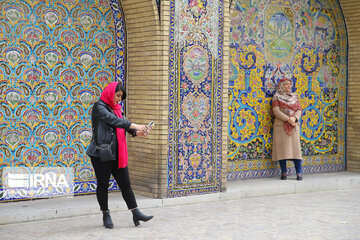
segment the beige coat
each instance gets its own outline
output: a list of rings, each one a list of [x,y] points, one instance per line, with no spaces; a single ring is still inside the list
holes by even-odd
[[[301,116],[301,111],[296,111],[295,118],[299,121],[296,121],[296,127],[293,128],[291,136],[287,135],[283,127],[284,121],[287,121],[288,117],[286,114],[281,111],[279,107],[274,107],[273,112],[275,116],[275,119],[273,131],[272,161],[275,161],[287,159],[302,159],[301,147],[300,142],[300,129],[299,120]]]

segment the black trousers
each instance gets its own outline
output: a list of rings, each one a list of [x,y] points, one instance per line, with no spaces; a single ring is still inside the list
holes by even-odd
[[[111,174],[112,174],[120,189],[123,197],[127,205],[128,209],[132,209],[137,207],[135,196],[132,189],[129,176],[128,167],[119,169],[116,161],[101,162],[99,158],[93,158],[92,156],[91,160],[95,173],[97,180],[97,185],[96,194],[98,202],[102,211],[108,210],[108,192],[109,182]]]

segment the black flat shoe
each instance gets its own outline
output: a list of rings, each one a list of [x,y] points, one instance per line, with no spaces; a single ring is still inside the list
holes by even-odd
[[[302,179],[303,181],[303,177],[301,175],[297,175],[297,180],[301,181]]]
[[[280,180],[281,179],[282,180],[286,180],[287,179],[287,175],[285,174],[281,174]]]

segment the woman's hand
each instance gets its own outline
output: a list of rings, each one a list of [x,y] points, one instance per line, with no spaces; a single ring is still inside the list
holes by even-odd
[[[137,134],[135,135],[142,137],[147,137],[147,135],[149,135],[151,131],[152,127],[148,127],[148,131],[145,132],[141,131],[137,131]]]
[[[149,134],[151,130],[151,128],[146,125],[140,125],[133,123],[130,125],[131,130],[132,129],[136,129],[137,131],[137,136],[143,136],[145,137]]]
[[[293,127],[295,127],[296,126],[295,121],[296,123],[296,118],[293,116],[289,118],[287,122]]]
[[[148,132],[137,131],[136,136],[144,137],[148,137],[146,136],[150,133]]]

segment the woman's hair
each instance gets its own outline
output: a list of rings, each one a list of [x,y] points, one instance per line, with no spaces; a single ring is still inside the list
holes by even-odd
[[[123,87],[121,83],[118,83],[115,90],[115,93],[121,91],[123,92],[122,99],[121,98],[122,101],[126,99],[126,91],[124,87]]]

